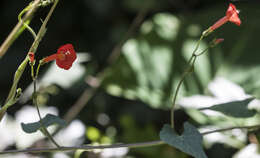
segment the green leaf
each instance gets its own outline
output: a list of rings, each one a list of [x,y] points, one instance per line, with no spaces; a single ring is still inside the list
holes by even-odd
[[[47,114],[42,120],[42,125],[45,126],[46,128],[51,125],[56,124],[57,124],[61,126],[65,126],[66,124],[66,122],[62,119],[57,116],[51,114]],[[41,129],[42,126],[41,127],[41,122],[39,121],[37,122],[32,123],[24,124],[26,123],[21,123],[22,128],[24,132],[28,133],[32,133],[36,132]]]
[[[196,158],[207,158],[207,157],[202,147],[202,136],[196,128],[197,127],[195,127],[187,122],[185,123],[184,124],[184,133],[183,131],[182,135],[178,135],[170,126],[171,125],[165,124],[164,126],[160,132],[160,139],[171,146],[172,146]]]
[[[220,112],[226,115],[234,117],[243,118],[251,117],[255,115],[256,113],[256,111],[255,110],[251,110],[247,108],[248,104],[253,100],[255,99],[253,98],[247,98],[247,99],[239,101],[234,101],[222,104],[213,105],[213,106],[206,108],[205,108],[202,110],[208,109]]]

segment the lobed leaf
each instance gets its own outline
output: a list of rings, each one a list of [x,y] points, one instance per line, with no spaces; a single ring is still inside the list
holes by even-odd
[[[66,124],[66,122],[62,119],[57,116],[51,114],[47,114],[42,120],[42,124],[41,123],[40,121],[24,124],[26,123],[21,123],[22,128],[24,132],[28,133],[32,133],[36,132],[41,129],[42,125],[47,128],[47,127],[52,125],[57,124],[61,126],[65,126]]]
[[[165,124],[164,126],[160,132],[160,139],[171,146],[172,146],[196,158],[207,158],[207,157],[202,147],[202,136],[196,128],[192,125],[190,123],[186,122],[185,124],[184,122],[184,133],[183,131],[182,135],[178,135],[170,126],[171,125]]]

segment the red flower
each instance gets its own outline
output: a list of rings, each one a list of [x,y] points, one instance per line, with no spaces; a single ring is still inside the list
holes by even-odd
[[[58,50],[56,54],[51,55],[43,59],[44,64],[45,63],[53,60],[56,60],[56,63],[58,66],[59,67],[66,70],[70,69],[73,63],[76,59],[77,58],[76,53],[74,49],[72,44],[67,44],[62,46],[58,49]]]
[[[224,24],[229,21],[236,24],[236,25],[240,26],[241,22],[238,16],[239,11],[236,9],[235,5],[234,5],[231,3],[230,3],[228,8],[226,12],[226,16],[225,16],[219,20],[213,25],[210,28],[211,32],[212,31],[216,29]]]

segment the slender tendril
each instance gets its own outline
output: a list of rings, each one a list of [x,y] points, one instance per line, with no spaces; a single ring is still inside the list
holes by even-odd
[[[32,3],[30,3],[27,7],[22,10],[18,16],[18,19],[21,23],[22,21],[22,23],[29,32],[33,35],[33,36],[35,40],[37,36],[35,32],[27,23],[22,20],[22,16],[28,11],[32,8]]]

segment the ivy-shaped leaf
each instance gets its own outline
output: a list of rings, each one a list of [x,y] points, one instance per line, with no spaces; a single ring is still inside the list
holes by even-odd
[[[187,122],[185,123],[184,124],[184,133],[183,131],[182,135],[178,135],[171,127],[170,125],[166,124],[164,126],[160,132],[160,139],[171,146],[172,146],[196,158],[207,158],[207,157],[202,147],[202,136],[199,132],[194,126]]]
[[[205,108],[202,110],[208,109],[220,112],[226,115],[234,117],[243,118],[251,117],[255,115],[257,111],[248,109],[248,104],[255,98],[247,98],[247,99],[239,101],[234,101],[222,104],[213,105],[213,106],[206,108]]]
[[[42,122],[43,126],[47,127],[46,128],[51,125],[56,124],[60,125],[61,126],[65,126],[66,124],[66,122],[62,119],[57,116],[51,114],[47,114],[43,119],[42,117]],[[21,123],[22,128],[24,132],[29,133],[33,133],[38,131],[36,130],[40,130],[42,126],[41,127],[41,122],[39,121],[31,123],[24,124],[26,123]]]

